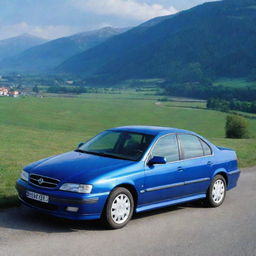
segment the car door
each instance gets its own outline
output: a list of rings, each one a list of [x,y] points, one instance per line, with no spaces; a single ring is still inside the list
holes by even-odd
[[[207,190],[210,184],[210,179],[212,170],[212,166],[213,160],[212,151],[209,145],[197,136],[189,134],[178,134],[178,139],[181,151],[181,157],[182,161],[180,162],[180,166],[183,170],[184,184],[184,191],[186,195],[191,195],[195,194],[206,193]]]
[[[150,166],[146,165],[145,170],[145,178],[143,200],[144,204],[167,200],[170,199],[177,198],[183,195],[182,184],[183,186],[183,180],[182,171],[179,167],[180,165],[179,161],[180,157],[176,134],[169,134],[159,138],[155,145],[154,145],[150,154],[150,158],[157,156],[165,157],[167,162],[166,164],[158,165],[154,165]]]

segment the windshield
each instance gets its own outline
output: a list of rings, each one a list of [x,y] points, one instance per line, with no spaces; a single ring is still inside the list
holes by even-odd
[[[77,151],[94,154],[110,157],[136,161],[140,160],[144,154],[152,140],[154,136],[150,135],[129,132],[121,131],[106,131],[101,133],[78,148]]]

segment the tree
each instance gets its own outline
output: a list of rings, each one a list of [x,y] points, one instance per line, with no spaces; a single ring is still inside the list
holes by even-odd
[[[207,102],[207,108],[209,109],[213,109],[225,112],[228,112],[230,109],[230,105],[229,101],[224,100],[217,98],[210,98]]]
[[[248,81],[256,81],[256,68],[252,69],[252,70],[248,77]]]
[[[256,4],[256,0],[225,0],[225,2],[233,4],[237,6],[241,6],[254,5]]]
[[[53,85],[55,86],[50,86],[47,91],[49,93],[66,93],[67,91],[66,87],[62,87],[58,85]]]
[[[229,138],[244,138],[248,137],[248,123],[246,119],[237,115],[228,115],[226,121],[226,137]]]
[[[35,85],[32,90],[33,92],[38,93],[39,93],[39,90],[37,85]]]
[[[204,72],[203,74],[202,68],[200,63],[190,63],[190,64],[182,68],[184,69],[180,70],[179,71],[177,75],[178,75],[178,82],[200,82],[202,81],[204,77]]]

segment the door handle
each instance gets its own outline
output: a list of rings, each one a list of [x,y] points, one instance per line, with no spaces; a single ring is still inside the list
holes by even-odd
[[[184,171],[182,167],[181,166],[177,168],[178,172],[183,172]]]
[[[207,164],[207,165],[212,166],[213,162],[212,164],[212,161],[208,161]]]

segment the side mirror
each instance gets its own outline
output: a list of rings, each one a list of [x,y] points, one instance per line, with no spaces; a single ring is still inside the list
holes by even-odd
[[[82,142],[78,144],[77,148],[79,148],[85,144]]]
[[[151,166],[157,164],[158,164],[162,165],[167,163],[167,162],[165,157],[155,156],[148,161],[148,165]]]

